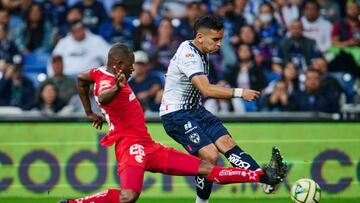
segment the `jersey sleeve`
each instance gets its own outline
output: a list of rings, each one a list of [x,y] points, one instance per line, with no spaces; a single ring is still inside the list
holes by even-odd
[[[109,89],[115,85],[116,84],[112,81],[114,80],[110,80],[104,79],[105,80],[101,80],[97,82],[98,88],[98,93],[99,93],[108,89]]]
[[[196,53],[195,53],[189,49],[185,49],[180,53],[179,58],[179,70],[187,76],[191,82],[192,77],[196,76],[197,75],[203,75],[205,74],[201,57]]]
[[[94,81],[96,81],[96,76],[98,73],[97,74],[98,70],[97,69],[94,68],[90,69],[90,73],[89,71],[90,75],[90,78]]]
[[[97,95],[101,92],[105,90],[110,89],[115,83],[113,79],[103,74],[98,68],[95,68],[90,70],[90,78],[94,81],[95,85],[94,90],[96,95]]]

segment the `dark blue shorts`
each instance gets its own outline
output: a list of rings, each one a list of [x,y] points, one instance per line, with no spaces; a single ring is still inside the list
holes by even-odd
[[[203,147],[215,142],[218,138],[224,135],[229,134],[227,130],[219,119],[203,107],[197,109],[185,110],[181,110],[164,115],[161,118],[163,122],[164,128],[168,135],[173,138],[176,142],[180,143],[190,154],[195,154]]]

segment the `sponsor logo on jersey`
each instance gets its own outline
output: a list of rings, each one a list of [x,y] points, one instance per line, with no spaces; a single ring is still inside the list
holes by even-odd
[[[143,146],[138,144],[135,144],[131,146],[129,150],[130,150],[130,155],[135,155],[135,159],[138,163],[142,163],[143,162],[143,158],[145,155],[144,148]]]
[[[129,96],[129,101],[131,101],[135,99],[136,97],[133,91]]]
[[[186,129],[185,134],[187,134],[195,129],[197,129],[197,126],[194,126],[194,128],[189,120],[184,126],[185,131]]]
[[[186,131],[185,130],[185,134],[187,134],[194,130],[195,129],[197,129],[197,126],[195,126],[190,129]]]
[[[198,62],[191,60],[193,61],[187,61],[183,64],[186,66],[190,66],[195,64]]]
[[[249,163],[241,160],[241,157],[235,154],[231,154],[228,159],[231,163],[240,168],[247,169],[251,166]]]
[[[99,91],[103,90],[105,88],[111,87],[111,81],[107,80],[102,80],[102,82],[101,80],[99,84],[100,88],[99,86]]]
[[[190,130],[188,129],[192,128],[192,125],[190,121],[188,121],[184,126],[185,131],[186,130]]]
[[[190,133],[189,138],[193,143],[198,144],[200,141],[200,137],[198,133],[195,132],[191,134]]]
[[[185,58],[193,58],[194,56],[194,54],[192,53],[187,53],[186,55],[185,53]]]

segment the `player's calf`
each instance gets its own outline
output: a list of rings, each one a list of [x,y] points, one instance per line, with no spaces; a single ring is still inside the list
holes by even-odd
[[[128,189],[126,190],[121,190],[120,198],[120,202],[123,203],[131,203],[136,202],[140,195],[141,194],[132,190],[128,190]]]

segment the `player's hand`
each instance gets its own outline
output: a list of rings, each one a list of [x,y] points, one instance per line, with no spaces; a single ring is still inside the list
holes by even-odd
[[[244,100],[249,102],[254,100],[260,97],[260,92],[258,91],[253,90],[249,89],[243,89],[242,97]]]
[[[124,87],[126,82],[126,77],[124,73],[122,73],[122,70],[119,70],[119,71],[115,73],[115,77],[114,77],[116,84],[120,89]]]
[[[93,127],[100,130],[102,129],[102,127],[104,120],[103,116],[99,114],[93,113],[91,113],[87,115],[87,118],[91,121],[93,122]]]

